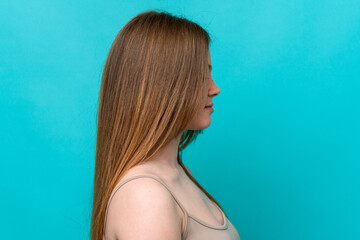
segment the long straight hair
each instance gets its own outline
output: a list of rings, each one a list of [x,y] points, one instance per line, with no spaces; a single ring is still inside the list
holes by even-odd
[[[134,17],[123,27],[116,37],[111,47],[104,66],[101,84],[98,110],[93,205],[91,223],[91,240],[103,239],[105,212],[111,194],[116,185],[128,170],[137,165],[144,163],[155,155],[172,140],[180,135],[180,141],[177,160],[189,178],[212,200],[223,210],[219,204],[194,178],[187,170],[182,161],[182,152],[203,130],[188,130],[187,127],[199,109],[203,108],[203,97],[207,92],[209,73],[207,58],[209,53],[210,38],[208,33],[199,25],[182,17],[178,17],[164,11],[146,11]]]

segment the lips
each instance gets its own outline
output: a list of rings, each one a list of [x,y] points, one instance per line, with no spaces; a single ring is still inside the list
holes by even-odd
[[[214,105],[212,104],[208,105],[206,105],[205,108],[210,107],[212,107]]]

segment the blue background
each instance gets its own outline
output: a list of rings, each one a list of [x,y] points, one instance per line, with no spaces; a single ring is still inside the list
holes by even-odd
[[[215,111],[212,115],[212,124],[184,154],[184,161],[198,180],[221,204],[243,240],[334,239],[360,239],[360,0],[299,1],[276,0],[266,1],[71,1],[8,1],[0,1],[0,143],[1,157],[0,180],[0,230],[2,239],[89,239],[96,132],[96,120],[97,104],[103,66],[112,42],[119,31],[131,18],[143,11],[154,9],[165,10],[197,22],[212,34],[211,52],[214,80],[222,92],[214,100]]]

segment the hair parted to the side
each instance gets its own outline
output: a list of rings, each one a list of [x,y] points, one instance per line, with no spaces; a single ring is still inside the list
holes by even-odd
[[[212,200],[222,209],[218,203],[189,173],[182,163],[182,150],[195,140],[202,130],[188,130],[187,126],[193,118],[198,110],[203,108],[203,97],[207,91],[209,70],[207,60],[211,40],[208,33],[199,25],[182,17],[178,17],[164,11],[146,11],[134,17],[123,27],[116,37],[111,47],[103,69],[98,110],[93,203],[91,222],[91,240],[98,240],[103,238],[105,210],[112,191],[124,174],[133,167],[145,162],[156,154],[173,139],[181,134],[178,152],[178,162],[192,181]]]

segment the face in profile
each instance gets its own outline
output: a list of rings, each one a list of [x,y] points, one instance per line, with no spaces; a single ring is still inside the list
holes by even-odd
[[[204,95],[203,100],[204,104],[204,108],[200,109],[193,119],[190,123],[187,129],[190,130],[199,130],[204,129],[209,127],[211,123],[211,115],[213,112],[214,106],[212,107],[207,107],[205,106],[213,105],[213,97],[219,95],[220,91],[220,90],[215,83],[212,78],[211,73],[211,67],[212,69],[210,52],[209,50],[208,59],[208,63],[210,71],[210,76],[208,80],[208,88],[207,93]]]

